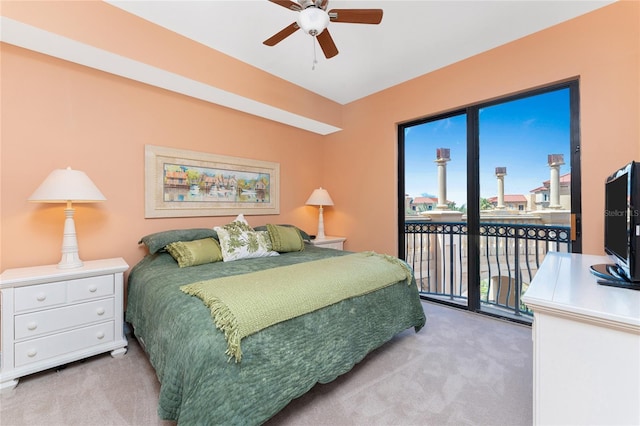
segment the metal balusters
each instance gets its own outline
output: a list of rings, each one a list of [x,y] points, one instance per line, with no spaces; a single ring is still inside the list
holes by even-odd
[[[541,225],[481,223],[480,229],[481,259],[481,280],[484,284],[481,293],[481,300],[484,305],[508,311],[512,315],[532,315],[521,302],[521,296],[535,275],[544,256],[551,249],[558,251],[570,251],[570,227]],[[465,222],[435,223],[424,221],[408,221],[405,225],[406,260],[414,269],[420,293],[426,296],[442,298],[459,303],[467,303],[467,227]],[[526,274],[527,282],[522,281]]]

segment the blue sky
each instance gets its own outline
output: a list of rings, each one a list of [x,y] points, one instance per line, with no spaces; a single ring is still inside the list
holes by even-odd
[[[497,195],[496,167],[508,167],[505,179],[505,194],[521,194],[527,196],[531,190],[541,185],[550,175],[547,159],[547,154],[563,154],[565,163],[560,170],[561,175],[570,172],[569,89],[562,89],[556,91],[480,109],[480,191],[482,197],[487,198]],[[461,115],[410,127],[405,130],[405,191],[411,196],[415,197],[426,193],[437,196],[437,168],[434,162],[437,148],[450,148],[451,161],[447,163],[447,198],[460,206],[466,203],[466,115]]]

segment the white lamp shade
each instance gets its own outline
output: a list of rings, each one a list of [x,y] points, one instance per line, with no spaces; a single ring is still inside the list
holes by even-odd
[[[73,170],[69,167],[65,169],[57,169],[51,172],[43,182],[27,200],[34,202],[54,203],[69,202],[95,202],[107,200],[101,192],[84,172],[77,170]]]
[[[314,190],[311,195],[306,202],[307,205],[330,206],[333,206],[334,204],[327,190],[321,187]]]
[[[298,26],[303,29],[304,32],[311,35],[316,36],[322,32],[327,26],[330,20],[330,18],[327,12],[319,8],[313,7],[308,7],[300,12],[297,21]]]

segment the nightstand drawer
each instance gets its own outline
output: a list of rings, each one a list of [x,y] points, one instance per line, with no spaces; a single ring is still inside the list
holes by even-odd
[[[15,339],[18,340],[35,337],[48,333],[67,329],[97,322],[113,319],[114,315],[114,299],[110,298],[101,300],[42,311],[19,315],[15,316]]]
[[[343,246],[346,239],[345,237],[331,236],[326,236],[323,238],[317,238],[310,241],[309,243],[313,245],[318,247],[334,249],[339,250],[343,250]]]
[[[341,242],[336,242],[332,243],[328,243],[322,244],[317,245],[320,247],[334,249],[339,250],[343,250],[343,243]]]
[[[114,279],[113,275],[104,275],[102,276],[78,279],[68,281],[69,301],[77,301],[112,295],[114,294]]]
[[[66,303],[66,281],[46,284],[42,284],[25,287],[20,287],[15,289],[14,307],[16,312],[34,309],[40,309]]]
[[[114,321],[99,324],[67,332],[27,341],[15,344],[15,367],[21,366],[81,350],[85,350],[94,346],[114,341]]]

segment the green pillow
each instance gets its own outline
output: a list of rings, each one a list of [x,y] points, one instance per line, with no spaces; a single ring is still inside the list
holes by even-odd
[[[138,244],[143,243],[147,246],[150,255],[164,250],[166,245],[171,243],[180,241],[185,242],[211,237],[216,239],[218,238],[217,234],[213,229],[205,228],[195,228],[191,229],[178,229],[159,232],[147,235],[141,238]]]
[[[286,224],[278,224],[278,226],[289,227],[296,228],[304,241],[310,241],[311,239],[308,233],[307,233],[303,230],[299,228],[294,225]],[[254,228],[254,230],[259,231],[267,231],[267,229],[266,225],[262,225]]]
[[[217,241],[211,237],[197,240],[184,242],[180,241],[171,243],[166,246],[166,249],[178,263],[180,268],[184,267],[193,266],[220,261],[222,260],[222,255],[220,247]]]
[[[278,252],[287,252],[300,251],[304,250],[304,242],[298,229],[294,227],[290,227],[270,224],[267,224],[267,230],[274,250]]]

